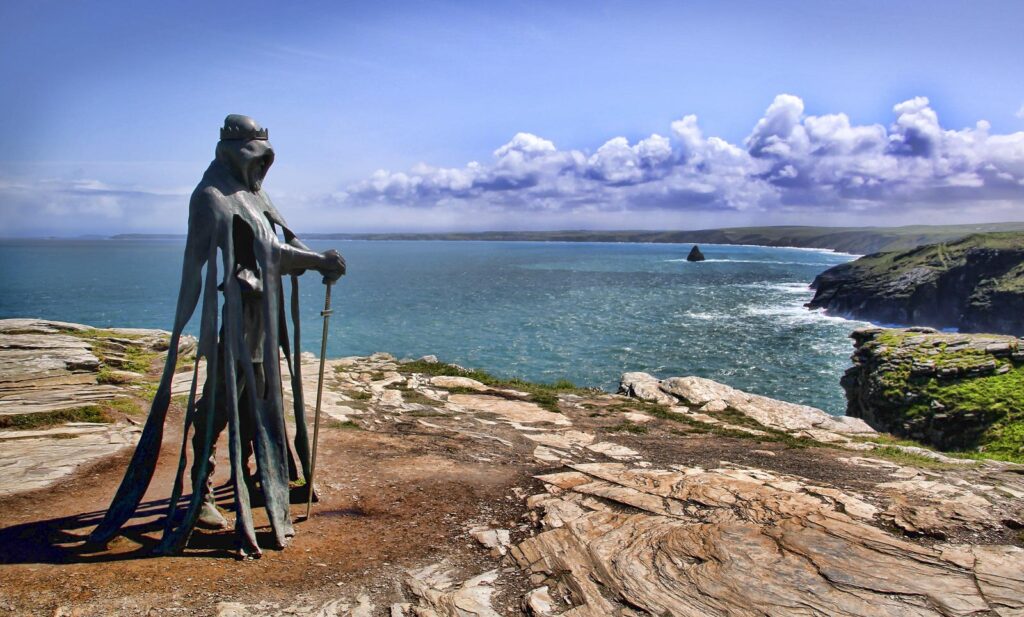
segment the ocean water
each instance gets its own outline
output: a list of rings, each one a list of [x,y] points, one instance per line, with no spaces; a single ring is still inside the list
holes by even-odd
[[[346,257],[350,273],[336,285],[328,348],[331,357],[387,351],[403,358],[434,354],[444,361],[537,381],[567,378],[579,384],[614,390],[623,371],[647,371],[657,376],[696,375],[712,378],[745,390],[842,414],[845,404],[839,381],[853,348],[848,333],[863,324],[804,309],[812,294],[807,286],[818,273],[853,256],[815,250],[703,244],[706,262],[689,264],[685,259],[691,245],[527,242],[321,241],[309,243],[314,249],[338,248]],[[0,242],[0,317],[31,316],[96,325],[171,328],[178,289],[183,240],[11,240]],[[318,352],[324,288],[315,272],[302,277],[304,350]],[[195,334],[199,320],[194,317],[189,330]]]

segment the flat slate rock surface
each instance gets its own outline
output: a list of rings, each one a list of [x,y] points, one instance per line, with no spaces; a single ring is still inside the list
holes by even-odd
[[[2,319],[0,323],[0,423],[0,461],[0,496],[44,488],[86,466],[118,452],[137,442],[149,395],[146,385],[154,379],[149,373],[160,368],[169,333],[158,330],[130,329],[98,329],[71,323],[31,319]],[[122,369],[129,356],[151,360],[142,374]],[[97,423],[67,422],[86,412],[108,421]],[[194,346],[194,340],[188,339],[182,343],[182,351],[189,353]],[[133,418],[123,410],[133,410],[138,417]],[[30,430],[19,430],[18,426],[29,426]]]

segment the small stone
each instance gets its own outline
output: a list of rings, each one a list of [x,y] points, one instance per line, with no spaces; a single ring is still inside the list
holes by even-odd
[[[1008,342],[1003,342],[999,343],[988,344],[985,348],[985,352],[998,357],[1008,355],[1010,354],[1014,347]]]
[[[243,604],[236,602],[219,602],[215,607],[215,617],[252,617],[252,615]]]
[[[378,403],[381,407],[389,407],[394,408],[403,406],[403,397],[401,391],[387,389],[382,391]]]
[[[485,527],[478,527],[470,530],[470,535],[486,548],[495,550],[501,555],[505,555],[507,551],[510,541],[510,534],[508,530],[502,529],[493,529]]]
[[[554,601],[550,594],[547,586],[542,586],[529,592],[526,597],[526,605],[531,614],[537,617],[546,617],[552,615],[554,611]]]
[[[489,387],[476,380],[465,377],[457,376],[435,376],[430,378],[430,385],[435,387],[448,389],[455,388],[462,388],[474,390],[482,392],[489,390]]]
[[[700,407],[700,411],[706,413],[719,413],[728,409],[728,405],[725,401],[719,400],[712,400]]]

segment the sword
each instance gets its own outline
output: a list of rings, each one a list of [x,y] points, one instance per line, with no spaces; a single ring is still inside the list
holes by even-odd
[[[306,519],[309,520],[314,492],[314,478],[316,466],[319,425],[321,411],[328,330],[329,318],[332,312],[331,307],[331,289],[334,282],[325,280],[326,291],[324,309],[320,312],[323,319],[323,327],[319,368],[319,375],[315,411],[314,430],[307,498]]]

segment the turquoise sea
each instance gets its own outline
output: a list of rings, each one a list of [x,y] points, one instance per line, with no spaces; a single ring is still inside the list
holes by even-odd
[[[583,385],[614,389],[621,372],[641,370],[663,377],[694,374],[711,378],[750,391],[843,414],[845,404],[839,381],[853,348],[847,334],[862,323],[811,312],[802,306],[812,295],[807,286],[816,274],[853,256],[814,250],[744,246],[702,245],[707,261],[695,264],[684,261],[691,245],[661,244],[393,241],[310,241],[318,251],[335,246],[346,256],[350,273],[334,289],[335,309],[328,344],[331,357],[387,351],[403,358],[435,353],[441,360],[538,381],[566,378]],[[31,316],[97,325],[171,328],[181,265],[183,240],[9,240],[0,242],[0,317]],[[302,278],[304,350],[318,352],[324,287],[313,272]]]

